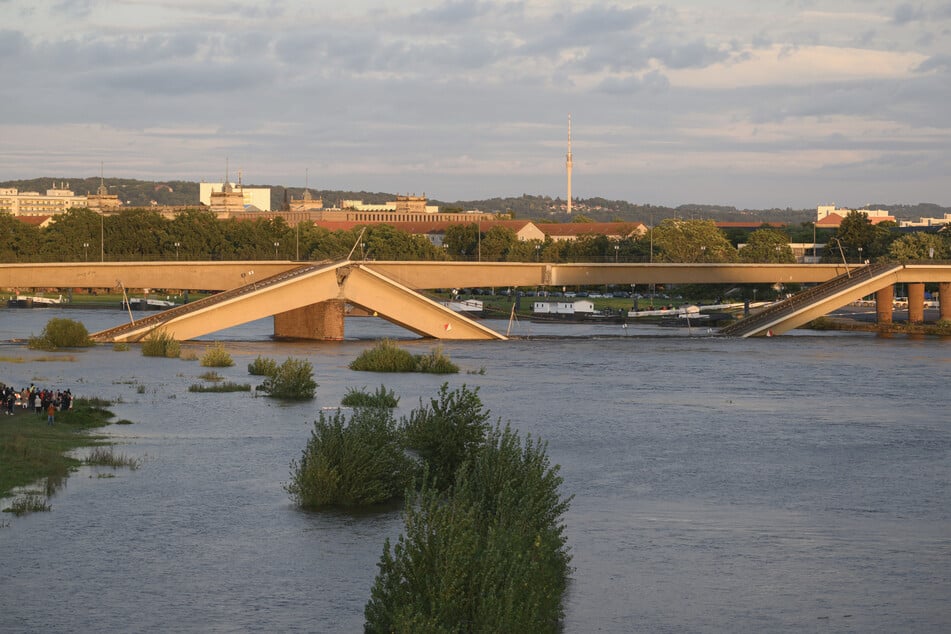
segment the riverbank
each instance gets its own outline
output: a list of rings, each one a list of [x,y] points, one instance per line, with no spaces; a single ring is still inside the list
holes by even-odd
[[[73,410],[56,412],[54,425],[47,425],[47,413],[37,414],[28,409],[16,408],[13,416],[0,413],[0,498],[10,497],[16,489],[36,483],[45,488],[45,495],[49,495],[59,488],[70,473],[76,470],[84,461],[68,455],[78,448],[111,445],[106,436],[90,434],[90,430],[107,426],[115,415],[104,407],[107,403],[94,399],[75,399]]]

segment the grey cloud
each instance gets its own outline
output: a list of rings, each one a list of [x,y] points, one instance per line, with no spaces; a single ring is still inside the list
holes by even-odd
[[[709,45],[704,41],[699,39],[682,45],[672,44],[665,42],[654,43],[650,48],[652,56],[664,63],[667,67],[675,69],[692,68],[702,68],[727,59],[729,54]]]
[[[913,5],[909,3],[905,3],[900,5],[894,10],[892,18],[892,23],[899,25],[904,25],[916,21],[924,19],[926,14],[921,5]]]
[[[18,57],[30,48],[29,43],[24,35],[19,31],[0,29],[0,59],[4,59]]]
[[[492,5],[476,0],[449,0],[436,8],[419,11],[415,17],[425,21],[455,25],[468,22],[490,11]]]
[[[946,73],[951,70],[951,55],[945,54],[940,55],[936,55],[929,58],[916,67],[915,71],[921,73],[929,72],[935,70],[941,71]]]
[[[601,92],[612,95],[627,95],[646,92],[655,93],[665,91],[669,88],[669,81],[665,74],[656,71],[647,72],[643,77],[609,78],[601,82],[597,89]]]

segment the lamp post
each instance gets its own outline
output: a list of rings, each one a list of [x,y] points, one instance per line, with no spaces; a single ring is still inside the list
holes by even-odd
[[[176,250],[176,261],[180,260],[179,259],[179,249],[181,245],[181,243],[180,242],[176,242],[175,241],[174,246]]]
[[[705,253],[707,249],[706,245],[701,245],[700,248],[700,262],[704,262],[705,260]]]
[[[535,256],[536,262],[540,262],[540,245],[536,244],[535,247]]]
[[[253,289],[256,290],[256,284],[253,277],[254,273],[253,269],[248,271],[240,274],[243,281],[246,278],[250,279],[250,283],[252,283]]]
[[[275,261],[278,257],[278,248],[280,244],[278,241],[276,241],[272,244],[274,244],[275,254]]]
[[[84,253],[84,261],[88,262],[88,252],[89,242],[85,242],[83,243]]]
[[[618,263],[619,245],[614,245],[615,257],[615,263]]]
[[[863,251],[863,247],[859,246],[857,250],[858,250],[859,258],[859,264],[862,264],[864,261],[862,257]]]
[[[364,260],[366,259],[365,250],[366,244],[365,242],[361,242],[361,259]]]

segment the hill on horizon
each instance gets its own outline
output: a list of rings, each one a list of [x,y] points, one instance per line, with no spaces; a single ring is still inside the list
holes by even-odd
[[[597,197],[572,199],[572,216],[565,213],[566,201],[559,197],[525,194],[517,197],[497,197],[480,200],[443,201],[432,199],[430,203],[439,206],[442,211],[479,211],[491,213],[511,213],[518,219],[569,222],[582,218],[600,222],[632,221],[655,224],[667,218],[707,219],[724,222],[781,222],[796,224],[812,222],[815,217],[815,209],[741,209],[731,206],[692,203],[673,207],[634,203]],[[199,198],[199,181],[148,181],[133,179],[106,178],[102,180],[111,193],[116,193],[126,207],[148,207],[156,205],[180,206],[197,205]],[[94,194],[100,186],[100,177],[71,178],[65,177],[43,177],[32,179],[0,182],[0,187],[14,187],[22,191],[45,191],[64,184],[78,195]],[[943,217],[951,208],[929,203],[911,204],[869,204],[867,208],[886,209],[899,220],[916,220],[921,217]],[[338,205],[341,200],[358,199],[371,204],[379,204],[395,199],[395,193],[379,192],[310,189],[313,195],[321,197],[326,205]],[[281,209],[286,197],[300,198],[305,188],[245,183],[245,187],[267,187],[271,189],[271,209]]]

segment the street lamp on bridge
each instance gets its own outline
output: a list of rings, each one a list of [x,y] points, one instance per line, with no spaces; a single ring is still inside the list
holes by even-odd
[[[274,244],[275,252],[275,261],[278,257],[278,248],[280,244],[278,241],[276,241],[272,244]]]
[[[182,243],[178,242],[174,242],[174,246],[176,251],[176,261],[180,260],[179,259],[179,249]]]
[[[240,275],[243,281],[246,278],[248,278],[252,284],[254,290],[256,290],[256,284],[253,277],[254,275],[254,270],[250,270],[242,273]]]
[[[88,262],[88,247],[90,246],[89,242],[85,242],[83,243],[84,253],[84,261]]]

